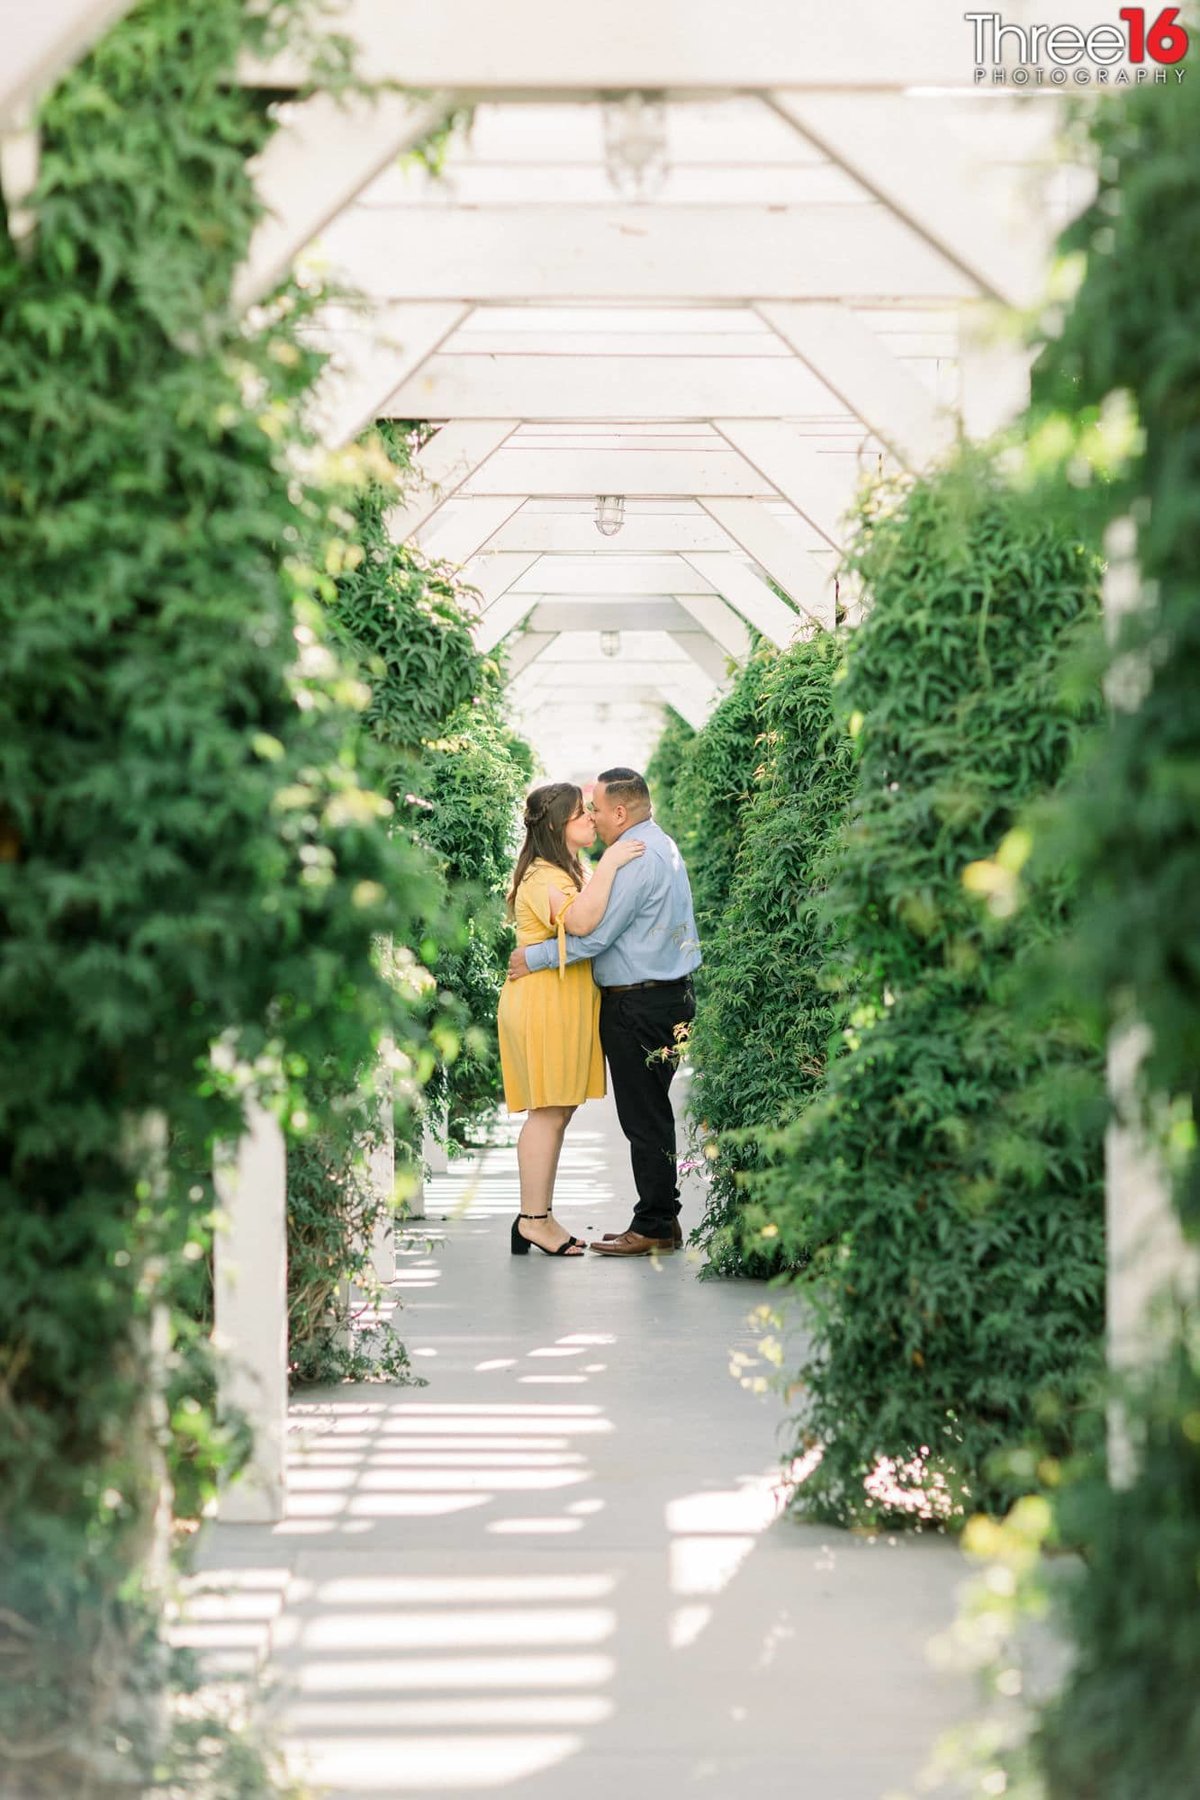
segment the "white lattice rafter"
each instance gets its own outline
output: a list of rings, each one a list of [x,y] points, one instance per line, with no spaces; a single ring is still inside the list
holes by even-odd
[[[770,495],[773,486],[739,452],[713,439],[700,448],[661,449],[564,448],[550,449],[513,440],[479,463],[461,484],[466,494],[550,498],[575,497],[589,499],[605,493],[641,497],[690,499],[698,495]]]
[[[453,97],[443,93],[419,102],[404,94],[389,92],[336,96],[323,92],[285,107],[279,127],[250,169],[265,210],[234,283],[234,304],[245,308],[285,277],[298,253],[350,204],[384,167],[425,138],[445,120],[453,105]]]
[[[843,95],[789,92],[779,87],[771,94],[771,103],[808,139],[855,179],[980,292],[1011,306],[1023,306],[1035,299],[1045,266],[1045,248],[1031,219],[1017,232],[992,205],[981,204],[978,182],[965,167],[967,155],[947,129],[944,113],[930,100],[896,95]]]
[[[836,412],[836,399],[800,359],[777,356],[610,355],[472,354],[449,349],[431,357],[388,398],[384,411],[394,417],[476,418],[514,415],[542,421],[638,420],[705,421],[719,415],[770,419]]]
[[[511,684],[515,702],[526,711],[543,695],[574,697],[578,716],[580,695],[586,695],[590,704],[636,692],[639,688],[668,686],[675,692],[708,702],[720,685],[683,653],[670,657],[664,652],[675,649],[664,638],[662,654],[608,659],[582,650],[570,657],[543,656],[527,667]]]
[[[476,648],[483,654],[491,651],[522,624],[536,606],[539,596],[532,594],[509,591],[490,605],[472,625],[472,632]]]
[[[552,596],[622,599],[688,592],[711,594],[711,585],[689,564],[678,556],[613,558],[598,554],[581,556],[547,555],[527,558],[531,566],[513,575],[513,581],[526,591]],[[494,563],[515,568],[529,553],[487,552],[472,561],[462,573],[469,580],[473,569]]]
[[[460,578],[462,585],[478,592],[480,609],[486,610],[496,603],[528,573],[534,570],[543,561],[534,553],[486,552],[472,558],[461,567]]]
[[[851,506],[862,471],[853,457],[820,452],[804,442],[789,423],[731,420],[714,421],[721,435],[759,475],[759,492],[767,485],[793,504],[835,550],[841,547],[844,517]]]
[[[802,302],[760,302],[757,311],[835,397],[909,467],[919,468],[946,449],[954,438],[954,421],[940,414],[930,394],[864,321],[842,304]],[[780,406],[775,417],[788,417],[791,409]]]
[[[710,498],[700,503],[734,543],[755,561],[789,597],[798,610],[824,622],[829,612],[828,574],[796,538],[783,527],[760,501],[733,498]]]
[[[130,9],[134,0],[35,0],[2,0],[0,7],[0,42],[4,48],[0,61],[0,125],[8,126],[32,117],[41,98],[111,25]]]
[[[508,551],[526,550],[569,555],[587,555],[595,562],[620,558],[629,554],[672,554],[694,550],[718,551],[732,548],[729,534],[714,519],[695,509],[686,512],[643,514],[627,512],[621,531],[614,537],[604,537],[597,531],[592,510],[568,514],[539,512],[509,498],[459,496],[419,534],[418,542],[432,554],[448,554],[462,544]]]
[[[558,634],[550,631],[539,631],[530,629],[505,646],[505,665],[510,681],[546,652],[557,640]]]
[[[596,0],[582,28],[579,13],[555,0],[449,0],[352,0],[337,17],[337,28],[357,40],[364,74],[428,89],[456,85],[485,96],[551,93],[560,98],[639,88],[687,93],[756,90],[773,86],[899,90],[917,83],[970,88],[973,78],[971,29],[940,0],[911,0],[901,8],[891,0],[859,0],[851,16],[821,0],[745,0],[737,7],[713,0]],[[246,78],[260,85],[296,86],[301,70],[285,56],[270,64],[246,68]],[[1056,16],[1111,18],[1111,13],[1061,0]],[[1026,17],[1029,0],[1008,0],[1005,17]]]
[[[528,302],[532,290],[540,302],[608,301],[718,304],[755,298],[893,301],[905,297],[952,303],[976,297],[978,286],[885,206],[867,202],[818,206],[500,206],[472,208],[406,206],[349,208],[322,240],[332,269],[354,287],[381,298],[481,302]]]
[[[314,341],[332,356],[314,392],[312,417],[315,428],[327,444],[335,447],[353,438],[377,419],[380,400],[405,371],[416,367],[451,334],[466,315],[467,308],[452,305],[391,303],[375,308],[371,315],[339,328],[326,321],[313,332]]]
[[[518,496],[490,496],[467,501],[451,497],[441,502],[415,533],[415,541],[419,549],[428,556],[460,567],[484,547],[509,550],[526,548],[539,553],[542,546],[500,542],[499,536],[504,526],[520,512],[523,502]]]
[[[715,591],[758,632],[780,648],[792,642],[805,617],[786,604],[755,571],[737,557],[728,553],[697,553],[686,558],[712,585]]]
[[[519,420],[500,420],[451,422],[443,426],[420,452],[414,472],[414,491],[406,503],[388,514],[386,522],[394,542],[407,542],[432,516],[448,497],[456,493],[474,472],[518,429]],[[521,498],[519,493],[512,496],[514,511]]]
[[[742,663],[750,655],[751,639],[747,626],[742,617],[715,593],[711,596],[677,595],[680,608],[713,639],[727,656]]]

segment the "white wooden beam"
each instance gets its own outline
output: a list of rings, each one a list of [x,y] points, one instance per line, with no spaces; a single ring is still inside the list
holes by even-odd
[[[590,707],[603,703],[604,689],[597,689],[599,656],[587,661],[563,664],[546,656],[536,660],[511,687],[514,706],[527,716],[549,703],[565,699],[577,724],[586,713],[579,700],[586,694]],[[710,707],[722,689],[689,658],[682,658],[676,663],[613,663],[621,683],[608,692],[633,698],[646,692],[667,692],[682,712],[685,702]]]
[[[750,654],[751,644],[750,634],[744,621],[726,602],[716,595],[710,597],[689,595],[678,595],[680,607],[715,640],[729,657],[743,663]]]
[[[750,567],[732,554],[698,553],[688,559],[711,581],[717,592],[763,636],[781,648],[789,644],[805,621],[803,615],[792,611]]]
[[[544,450],[511,444],[493,454],[464,481],[465,492],[475,494],[563,497],[618,493],[627,496],[689,497],[704,494],[762,495],[771,492],[771,483],[763,478],[738,454],[722,449],[699,451],[586,450]]]
[[[526,573],[535,569],[542,559],[532,553],[509,553],[485,552],[470,559],[461,569],[460,578],[464,586],[476,590],[479,595],[481,609],[486,610],[499,601]]]
[[[777,90],[771,98],[778,111],[897,217],[979,291],[1015,307],[1033,302],[1044,279],[1044,245],[1036,228],[1011,229],[995,205],[981,204],[979,186],[965,167],[967,154],[927,100],[891,95],[797,93]]]
[[[395,384],[397,372],[415,367],[452,332],[468,310],[461,306],[393,303],[381,308],[357,330],[320,331],[318,343],[331,351],[331,361],[319,381],[312,400],[314,426],[327,444],[336,446],[351,440],[378,418],[380,405]]]
[[[394,542],[407,542],[449,496],[457,492],[470,475],[517,429],[518,420],[504,420],[453,422],[443,426],[421,452],[416,473],[423,485],[405,504],[389,513],[386,522]]]
[[[949,447],[954,437],[953,421],[939,413],[932,396],[868,325],[848,308],[831,302],[762,302],[757,311],[847,409],[855,415],[909,467],[920,468]],[[775,417],[790,416],[793,409],[780,406]]]
[[[719,691],[715,686],[705,696],[697,696],[692,690],[685,690],[665,681],[658,682],[656,691],[664,703],[672,707],[694,731],[701,731],[712,712],[719,697]]]
[[[719,686],[728,686],[730,674],[730,657],[705,633],[694,631],[670,632],[671,640],[689,655],[702,671]]]
[[[444,93],[417,102],[404,93],[384,92],[338,96],[322,92],[287,107],[279,128],[250,167],[265,214],[254,232],[246,259],[234,280],[233,303],[244,309],[284,279],[298,253],[342,211],[384,167],[417,144],[444,121],[454,101]]]
[[[425,555],[460,567],[486,545],[507,521],[516,519],[524,502],[512,496],[489,497],[470,500],[450,499],[440,504],[416,534],[417,545]],[[502,543],[498,540],[492,548],[540,551],[544,546]]]
[[[531,629],[514,638],[506,647],[505,654],[507,670],[510,680],[514,678],[546,652],[557,639],[558,633]]]
[[[860,475],[853,455],[818,452],[799,437],[791,424],[723,419],[714,422],[724,437],[770,486],[794,505],[835,549],[840,548],[843,535],[842,520],[852,503]]]
[[[33,116],[41,98],[111,25],[131,9],[132,0],[13,0],[2,0],[0,7],[0,43],[4,48],[0,63],[0,124]]]
[[[372,80],[389,79],[422,89],[456,85],[486,94],[543,90],[594,95],[598,90],[719,91],[761,89],[770,85],[899,89],[916,83],[971,88],[971,29],[940,0],[912,0],[902,9],[891,0],[859,0],[850,29],[845,15],[822,0],[745,0],[736,8],[720,0],[600,0],[582,31],[579,16],[556,0],[509,0],[504,8],[484,0],[353,0],[337,17],[337,28],[357,40],[362,69]],[[294,58],[283,57],[270,65],[246,69],[246,80],[295,87],[300,71]],[[1021,17],[1021,0],[1011,0],[1005,15]]]
[[[529,558],[533,566],[518,579],[522,589],[546,595],[574,595],[623,597],[652,596],[682,592],[712,593],[711,585],[689,564],[673,555],[654,558],[549,555]],[[529,553],[491,552],[490,556],[511,558]]]
[[[732,540],[754,560],[788,596],[800,611],[823,620],[828,612],[828,575],[808,549],[756,500],[711,498],[700,502]]]
[[[323,248],[335,273],[366,294],[415,300],[544,302],[594,300],[724,302],[757,298],[897,301],[906,298],[956,302],[976,295],[978,285],[883,206],[867,203],[801,207],[520,206],[462,209],[413,206],[351,208],[324,233]]]
[[[488,608],[471,627],[476,647],[482,654],[492,650],[512,631],[523,622],[536,605],[537,595],[517,594],[510,591]]]
[[[596,598],[556,600],[541,598],[529,618],[530,630],[557,633],[611,631],[664,631],[670,633],[700,632],[704,629],[677,600],[670,598],[635,601]]]
[[[712,519],[695,511],[641,515],[628,513],[619,534],[609,539],[598,532],[591,513],[541,513],[526,508],[511,511],[507,520],[496,528],[491,547],[507,550],[537,550],[549,553],[584,554],[599,560],[631,554],[667,554],[694,549],[720,550],[730,548],[729,535]],[[460,528],[464,535],[474,528],[467,523],[476,508],[506,505],[504,500],[465,497],[453,504],[463,507],[465,517]]]
[[[407,418],[489,418],[512,415],[541,421],[570,420],[707,420],[720,415],[771,419],[809,415],[827,416],[838,411],[838,402],[823,382],[798,359],[779,356],[609,355],[485,355],[445,350],[431,357],[392,394],[385,410],[393,416]]]

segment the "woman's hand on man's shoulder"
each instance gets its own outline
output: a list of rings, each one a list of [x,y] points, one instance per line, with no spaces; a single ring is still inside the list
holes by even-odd
[[[643,841],[630,837],[626,834],[605,850],[598,866],[606,864],[610,867],[620,868],[644,855],[646,847]]]

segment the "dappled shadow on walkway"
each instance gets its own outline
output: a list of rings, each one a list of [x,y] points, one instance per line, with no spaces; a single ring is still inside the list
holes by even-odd
[[[503,1794],[541,1800],[682,1792],[873,1800],[908,1783],[962,1697],[929,1671],[923,1645],[950,1617],[961,1568],[953,1547],[934,1540],[902,1545],[845,1539],[786,1520],[774,1453],[775,1403],[737,1384],[730,1359],[753,1353],[752,1285],[698,1283],[694,1260],[562,1263],[507,1255],[505,1225],[516,1204],[511,1129],[480,1160],[433,1183],[427,1224],[408,1233],[400,1256],[405,1338],[426,1388],[350,1388],[307,1395],[294,1406],[290,1517],[275,1529],[220,1525],[204,1547],[205,1580],[230,1589],[227,1649],[236,1662],[264,1655],[294,1763],[337,1795]],[[607,1105],[582,1112],[569,1140],[556,1209],[579,1236],[625,1225],[629,1194],[623,1148]],[[218,1600],[194,1624],[210,1651],[222,1648]]]

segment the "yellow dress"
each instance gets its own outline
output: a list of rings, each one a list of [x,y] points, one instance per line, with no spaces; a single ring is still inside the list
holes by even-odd
[[[565,967],[541,970],[505,984],[499,1001],[498,1032],[506,1106],[513,1112],[554,1105],[575,1105],[606,1094],[604,1060],[599,1037],[600,994],[593,981],[591,961],[581,960]],[[515,924],[520,948],[548,940],[557,934],[550,917],[550,896],[552,889],[573,900],[578,894],[566,871],[540,858],[530,866],[515,896]],[[557,929],[561,956],[565,958],[565,915],[560,911]]]

